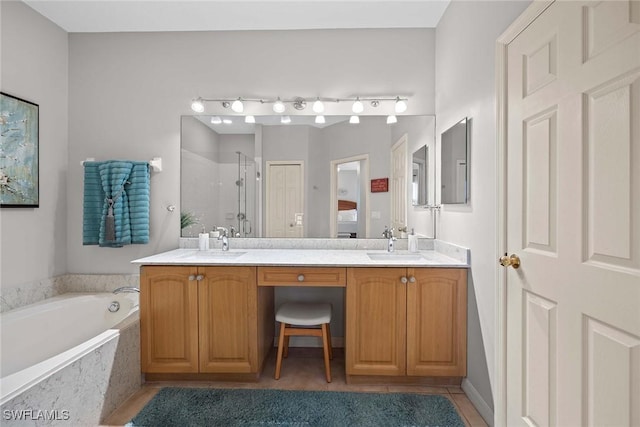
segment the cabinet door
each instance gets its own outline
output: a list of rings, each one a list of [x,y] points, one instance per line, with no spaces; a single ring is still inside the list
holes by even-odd
[[[410,280],[407,286],[407,374],[418,376],[466,376],[466,283],[467,271],[463,269],[411,268],[407,272]]]
[[[349,268],[347,274],[346,307],[346,375],[405,375],[406,359],[405,355],[406,321],[406,285],[401,282],[401,278],[406,276],[406,268]]]
[[[257,291],[255,267],[199,267],[199,273],[205,277],[198,284],[199,303],[200,372],[227,373],[250,373],[258,371],[257,340]]]
[[[198,372],[198,314],[197,281],[188,279],[190,275],[196,276],[196,267],[174,266],[143,266],[141,270],[140,326],[141,330],[141,363],[143,372],[156,373]]]

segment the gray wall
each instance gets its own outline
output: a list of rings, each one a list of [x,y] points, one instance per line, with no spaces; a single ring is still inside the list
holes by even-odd
[[[69,133],[68,271],[80,273],[124,273],[138,270],[129,263],[133,259],[177,247],[179,232],[179,214],[167,212],[166,206],[179,204],[180,176],[180,116],[190,114],[190,100],[195,97],[274,97],[313,96],[346,97],[362,94],[412,94],[407,114],[434,114],[434,79],[435,31],[423,29],[391,29],[386,30],[339,30],[155,33],[74,33],[69,36]],[[156,156],[163,157],[164,172],[151,176],[151,239],[149,245],[136,245],[119,249],[83,247],[81,243],[82,204],[82,170],[78,162],[88,156],[101,160],[113,158],[149,159]],[[347,113],[350,105],[342,104],[327,107],[327,115]],[[207,114],[220,114],[230,112],[213,103],[207,105]],[[245,114],[261,114],[253,108],[246,107]],[[376,114],[388,114],[378,108]]]
[[[497,38],[528,5],[529,1],[498,1],[494,2],[452,1],[439,24],[436,33],[436,89],[437,141],[440,134],[466,116],[472,119],[472,131],[470,140],[471,196],[469,205],[443,205],[438,222],[438,238],[470,248],[472,256],[471,263],[469,317],[468,382],[472,385],[492,412],[491,382],[494,378],[495,342],[495,287],[497,275],[496,208],[496,168],[495,42]],[[477,315],[474,306],[477,302]],[[486,360],[481,356],[486,353]]]
[[[2,91],[29,101],[39,104],[39,158],[40,208],[0,209],[1,261],[0,283],[3,291],[28,283],[36,282],[67,272],[67,192],[66,188],[68,153],[68,34],[21,2],[1,1],[0,5],[1,15],[1,69],[0,86]],[[81,170],[80,163],[75,163],[74,168]],[[82,221],[74,225],[81,229]]]

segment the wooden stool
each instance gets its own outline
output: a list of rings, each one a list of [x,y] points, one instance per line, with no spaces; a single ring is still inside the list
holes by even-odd
[[[332,308],[331,304],[325,303],[309,303],[287,302],[279,307],[275,317],[276,321],[281,322],[275,376],[276,381],[280,378],[282,360],[283,356],[288,357],[289,336],[313,336],[322,337],[324,354],[325,373],[327,382],[331,382],[330,361],[332,358],[330,323],[332,312]],[[300,328],[296,326],[320,326],[320,328]]]

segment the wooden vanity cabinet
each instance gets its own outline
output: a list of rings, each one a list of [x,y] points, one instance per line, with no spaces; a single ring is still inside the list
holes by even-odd
[[[395,376],[462,377],[466,375],[466,315],[467,307],[466,270],[442,268],[351,268],[347,269],[346,314],[346,375]]]
[[[145,266],[141,268],[140,285],[140,322],[141,344],[141,363],[143,372],[170,373],[198,372],[198,290],[197,281],[188,278],[197,274],[197,268],[184,266]]]
[[[142,371],[148,373],[258,373],[270,347],[269,330],[273,337],[272,290],[256,288],[256,267],[216,266],[143,266],[141,273],[141,349]]]

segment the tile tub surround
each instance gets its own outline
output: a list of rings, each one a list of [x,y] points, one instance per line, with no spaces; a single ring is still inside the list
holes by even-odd
[[[110,275],[98,274],[94,275],[86,274],[66,274],[30,283],[21,284],[17,286],[2,288],[0,298],[0,312],[4,312],[21,307],[69,292],[111,292],[119,287],[126,286],[133,286],[137,287],[139,284],[139,274],[118,274]]]
[[[0,289],[0,312],[4,312],[34,303],[65,293],[65,276],[56,276],[58,277],[49,278],[29,283],[25,283],[10,287],[4,286]]]
[[[99,425],[105,417],[141,387],[139,348],[139,318],[124,320],[118,327],[120,334],[115,336],[107,342],[36,384],[0,407],[3,426],[46,425]],[[58,420],[19,421],[11,418],[11,414],[18,414],[21,410],[23,414],[31,414],[35,418],[38,411],[47,411]]]

